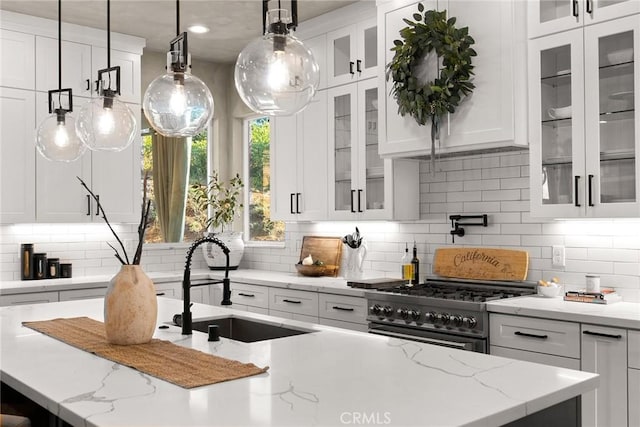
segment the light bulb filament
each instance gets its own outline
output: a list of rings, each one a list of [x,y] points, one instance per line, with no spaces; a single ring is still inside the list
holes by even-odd
[[[115,127],[115,123],[112,110],[111,108],[103,108],[99,118],[98,127],[99,133],[105,135],[110,134],[114,131]]]
[[[65,122],[58,122],[55,133],[54,142],[57,147],[63,148],[69,146],[69,137]]]
[[[171,94],[170,103],[170,107],[173,114],[177,116],[182,116],[186,112],[187,106],[186,97],[184,91],[184,85],[176,81],[174,87],[174,89]]]

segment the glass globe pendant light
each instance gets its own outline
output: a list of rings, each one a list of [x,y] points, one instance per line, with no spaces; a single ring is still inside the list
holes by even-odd
[[[72,88],[62,89],[62,52],[61,29],[61,0],[58,0],[58,89],[48,91],[49,116],[42,121],[36,132],[36,145],[38,150],[41,155],[49,160],[56,161],[70,162],[78,159],[86,151],[86,147],[77,135],[75,129],[75,120],[71,113],[73,111]],[[68,93],[68,109],[62,107],[62,93]],[[58,108],[54,108],[54,95],[57,94]]]
[[[146,89],[143,99],[143,108],[145,116],[153,128],[159,133],[168,137],[189,137],[197,135],[207,126],[213,115],[214,103],[211,92],[202,80],[191,74],[191,58],[188,52],[188,41],[186,32],[180,33],[179,26],[179,0],[176,1],[177,35],[170,43],[170,48],[167,54],[167,73],[154,79]]]
[[[110,0],[107,0],[107,68],[98,71],[98,97],[93,99],[81,108],[76,125],[76,131],[81,139],[91,150],[108,151],[121,151],[128,147],[135,139],[137,135],[137,125],[135,116],[126,104],[119,100],[120,90],[120,66],[111,67],[110,46]],[[116,75],[112,80],[112,74]]]
[[[319,67],[311,51],[300,41],[290,34],[290,29],[297,27],[297,0],[291,0],[292,19],[286,9],[268,10],[268,0],[263,0],[263,36],[253,41],[245,47],[239,55],[235,67],[234,77],[237,90],[241,98],[249,108],[258,113],[274,116],[282,116],[291,115],[303,110],[313,97],[319,84]]]

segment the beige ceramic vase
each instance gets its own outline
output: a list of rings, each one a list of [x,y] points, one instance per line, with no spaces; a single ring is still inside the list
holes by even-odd
[[[119,273],[112,278],[109,284],[105,298],[104,307],[104,316],[107,341],[113,344],[126,345],[147,343],[151,340],[156,327],[157,317],[157,300],[155,288],[151,279],[147,276],[139,265],[123,265]]]

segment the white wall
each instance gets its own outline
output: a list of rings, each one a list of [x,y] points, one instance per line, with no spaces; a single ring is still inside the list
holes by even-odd
[[[438,167],[442,169],[435,177],[430,175],[428,162],[421,162],[420,186],[421,192],[421,220],[412,222],[335,222],[287,224],[286,248],[247,248],[243,262],[244,267],[294,272],[298,260],[302,235],[344,236],[358,226],[368,243],[369,253],[365,264],[366,274],[399,277],[399,262],[406,242],[417,241],[422,274],[428,274],[434,251],[437,247],[451,245],[449,214],[489,214],[489,227],[465,227],[466,236],[456,239],[456,244],[525,249],[530,253],[529,280],[558,277],[571,289],[583,287],[585,273],[600,274],[602,286],[613,286],[628,300],[640,302],[640,220],[543,221],[529,218],[528,151],[479,155],[440,160]],[[37,250],[73,263],[74,276],[114,273],[118,264],[106,242],[114,240],[103,223],[80,225],[49,225],[39,224],[0,226],[0,279],[5,280],[19,280],[19,243],[35,243]],[[160,246],[146,245],[142,261],[145,271],[183,270],[186,252],[186,245]],[[566,268],[559,270],[551,268],[551,245],[566,245]],[[135,226],[117,226],[119,232],[133,253],[136,237]],[[205,267],[204,261],[196,255],[194,267]]]

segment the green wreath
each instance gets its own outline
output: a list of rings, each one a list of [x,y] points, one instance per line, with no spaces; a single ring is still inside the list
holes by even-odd
[[[394,46],[391,50],[395,52],[393,59],[387,66],[386,79],[393,78],[393,84],[391,92],[398,104],[398,112],[402,117],[409,113],[419,125],[425,125],[430,117],[432,126],[432,154],[435,154],[434,142],[439,136],[439,132],[441,117],[448,113],[453,113],[464,97],[470,94],[476,86],[471,81],[473,74],[472,57],[478,55],[471,46],[476,42],[468,33],[468,27],[455,28],[456,17],[446,19],[446,11],[424,10],[424,6],[419,2],[418,13],[413,14],[414,21],[403,19],[408,26],[399,31],[403,40],[394,40]],[[432,81],[420,82],[414,75],[416,69],[426,55],[434,50],[441,65],[438,77]]]

